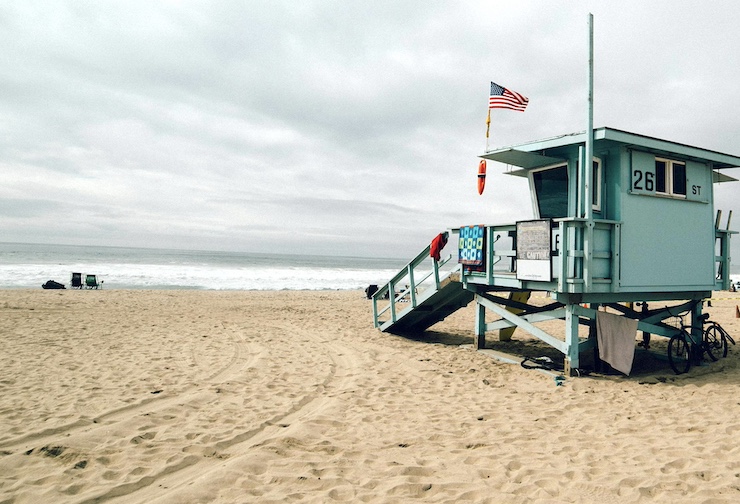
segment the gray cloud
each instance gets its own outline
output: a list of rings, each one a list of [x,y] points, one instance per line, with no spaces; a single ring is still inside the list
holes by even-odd
[[[507,145],[585,129],[587,12],[595,14],[596,62],[595,123],[736,154],[738,96],[735,92],[739,36],[732,24],[740,10],[733,2],[715,2],[710,8],[672,2],[452,2],[437,5],[415,1],[359,3],[324,0],[303,2],[231,1],[26,2],[0,6],[0,39],[6,60],[0,73],[0,155],[3,240],[268,251],[278,244],[313,253],[411,256],[444,228],[473,222],[506,223],[531,216],[526,182],[499,174],[505,167],[492,167],[484,197],[475,193],[476,156],[484,151],[488,81],[493,80],[526,94],[532,100],[525,114],[494,110],[491,146]],[[740,210],[730,183],[718,189],[717,205]]]

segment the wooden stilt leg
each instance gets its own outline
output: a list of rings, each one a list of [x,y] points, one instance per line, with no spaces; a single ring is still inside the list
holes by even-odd
[[[564,374],[567,376],[573,376],[573,371],[579,367],[579,344],[578,331],[579,321],[578,316],[574,313],[572,304],[566,305],[565,328],[565,337],[566,349]]]
[[[479,350],[484,349],[486,344],[485,329],[486,324],[485,321],[485,307],[481,304],[477,302],[478,295],[476,295],[476,318],[475,341],[476,348]]]

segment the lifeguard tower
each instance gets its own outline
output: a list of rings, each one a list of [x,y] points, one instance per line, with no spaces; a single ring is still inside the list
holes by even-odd
[[[461,307],[476,301],[475,339],[477,348],[484,349],[486,333],[498,329],[500,339],[507,340],[518,327],[563,352],[566,375],[579,370],[581,353],[596,346],[597,307],[604,304],[635,325],[627,338],[634,354],[636,330],[669,337],[680,331],[662,321],[681,312],[691,312],[691,340],[701,341],[702,302],[713,290],[727,290],[730,280],[730,214],[723,229],[720,210],[714,211],[713,184],[736,180],[722,173],[725,168],[740,167],[740,157],[610,128],[593,129],[593,16],[589,13],[588,121],[586,131],[488,151],[480,157],[516,168],[506,173],[528,180],[534,218],[504,225],[474,225],[446,230],[444,238],[457,234],[457,262],[437,255],[430,259],[430,245],[373,295],[374,326],[385,332],[404,333],[423,331]],[[560,337],[545,331],[536,325],[547,320],[564,320],[564,334]],[[533,291],[545,292],[550,301],[542,307],[529,302]],[[647,309],[646,301],[669,301],[672,308]],[[499,316],[498,320],[486,322],[487,311]],[[641,311],[633,310],[633,302],[643,301]]]
[[[428,263],[428,247],[373,296],[374,325],[384,331],[403,333],[424,330],[474,299],[477,306],[475,328],[476,346],[484,349],[486,333],[498,329],[503,340],[509,337],[514,328],[521,328],[564,353],[566,372],[579,368],[579,354],[595,346],[595,338],[579,334],[579,326],[594,327],[598,305],[605,305],[636,321],[638,330],[669,337],[676,330],[661,322],[681,310],[691,310],[693,329],[700,332],[702,302],[714,291],[730,287],[730,215],[724,226],[714,209],[713,183],[736,180],[722,173],[723,169],[740,166],[740,157],[609,128],[593,129],[592,159],[586,164],[587,136],[586,131],[489,151],[480,157],[514,167],[505,173],[528,180],[534,218],[504,225],[473,225],[447,230],[447,236],[457,234],[457,264],[449,257]],[[536,323],[554,319],[565,321],[563,337],[542,331]],[[634,310],[629,302],[672,301],[672,309]],[[528,305],[530,292],[546,292],[551,302],[545,306]],[[500,317],[487,323],[487,311]]]

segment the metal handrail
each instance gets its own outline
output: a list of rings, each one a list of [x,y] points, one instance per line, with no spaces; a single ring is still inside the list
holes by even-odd
[[[408,297],[412,308],[417,307],[417,297],[431,288],[439,289],[442,275],[447,274],[442,269],[452,258],[452,254],[437,261],[430,258],[431,245],[428,245],[385,284],[372,295],[374,326],[379,327],[381,323],[379,320],[382,315],[390,311],[390,320],[395,323],[398,319],[395,305],[404,301]],[[429,260],[433,261],[431,269],[420,276],[416,275],[418,267]],[[433,282],[420,292],[417,290],[431,278],[433,278]],[[388,305],[379,310],[378,303],[383,300],[388,300]],[[397,293],[395,289],[400,282],[406,286]],[[448,235],[458,230],[450,229]]]

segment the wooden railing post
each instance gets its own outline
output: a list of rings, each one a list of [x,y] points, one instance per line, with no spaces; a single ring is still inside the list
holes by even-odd
[[[414,267],[411,263],[408,270],[410,295],[410,301],[412,306],[415,307],[417,306],[416,301],[416,287],[414,275]]]
[[[395,303],[396,305],[395,292],[395,285],[393,281],[388,282],[388,298],[390,302],[391,319],[395,324],[396,320],[396,308]]]

